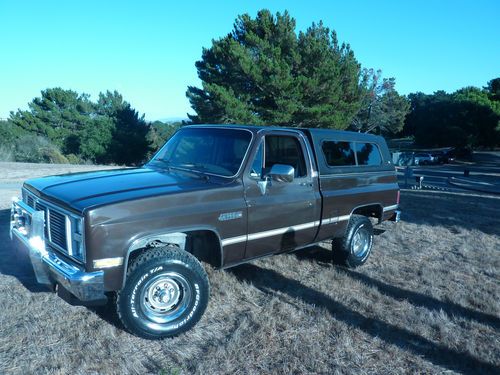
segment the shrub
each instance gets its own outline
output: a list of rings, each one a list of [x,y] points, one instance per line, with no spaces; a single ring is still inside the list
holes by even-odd
[[[73,154],[69,154],[65,156],[69,164],[82,164],[82,159],[80,159],[77,155]]]
[[[68,160],[57,148],[53,147],[49,147],[45,148],[42,148],[40,151],[42,155],[42,158],[47,162],[57,164],[68,164],[69,162]]]
[[[14,161],[14,152],[12,146],[11,146],[4,144],[0,144],[0,161],[8,162],[10,161]]]
[[[15,140],[14,145],[14,155],[15,161],[21,162],[50,163],[68,163],[67,158],[62,155],[58,148],[54,145],[46,138],[34,135],[25,135]]]

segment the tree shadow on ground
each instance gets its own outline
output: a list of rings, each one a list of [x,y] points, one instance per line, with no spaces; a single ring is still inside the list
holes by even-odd
[[[273,270],[264,268],[251,264],[246,264],[234,268],[230,270],[238,279],[252,284],[266,294],[272,295],[276,292],[283,293],[294,299],[299,299],[313,306],[324,307],[336,319],[375,338],[382,340],[401,349],[423,357],[436,365],[442,366],[454,371],[473,374],[482,373],[498,374],[500,368],[473,356],[466,352],[460,352],[429,340],[406,329],[398,327],[375,318],[365,316],[351,309],[327,295],[309,287],[295,280],[288,278]]]
[[[427,225],[435,227],[444,227],[452,230],[456,227],[461,227],[468,230],[475,229],[487,234],[499,235],[500,219],[498,215],[498,207],[500,207],[500,198],[482,196],[452,195],[444,193],[434,192],[412,192],[406,191],[402,193],[400,207],[402,211],[401,220],[407,222],[419,225]]]
[[[385,295],[400,301],[406,300],[415,306],[423,307],[429,310],[436,311],[442,311],[451,316],[473,320],[479,323],[488,325],[495,329],[500,329],[500,319],[492,315],[479,311],[464,307],[451,301],[442,301],[430,296],[391,285],[373,278],[364,274],[341,266],[337,266],[336,270],[370,287],[375,288],[381,293]],[[294,254],[300,259],[310,259],[322,263],[331,258],[331,251],[317,246],[312,248],[298,251]]]
[[[37,293],[40,292],[51,292],[48,288],[42,285],[38,284],[30,261],[28,252],[23,246],[19,246],[18,241],[16,240],[11,241],[9,232],[10,214],[10,209],[0,210],[0,273],[6,275],[12,276],[19,280],[23,286],[31,292]]]
[[[474,162],[479,164],[480,165],[489,166],[500,167],[500,155],[499,153],[489,152],[475,152],[472,157]]]

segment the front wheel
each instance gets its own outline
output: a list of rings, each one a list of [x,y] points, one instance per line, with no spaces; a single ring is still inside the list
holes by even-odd
[[[197,259],[189,253],[172,246],[150,249],[139,255],[131,264],[127,272],[127,281],[125,286],[117,295],[117,309],[118,315],[125,327],[132,333],[143,338],[158,339],[177,335],[190,329],[196,324],[203,314],[207,306],[209,295],[209,287],[208,278],[203,268]]]
[[[366,262],[371,252],[373,244],[373,227],[370,220],[367,217],[359,215],[352,215],[345,233],[344,237],[333,240],[332,244],[333,250],[333,258],[334,262],[343,264],[350,268],[354,268],[363,264]]]

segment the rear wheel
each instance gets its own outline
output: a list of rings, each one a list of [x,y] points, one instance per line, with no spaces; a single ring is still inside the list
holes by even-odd
[[[130,332],[139,336],[150,339],[157,339],[174,336],[186,331],[193,327],[201,317],[207,305],[209,296],[209,285],[207,275],[198,260],[191,254],[172,246],[147,250],[138,256],[131,264],[127,273],[127,281],[123,290],[118,293],[117,302],[117,311],[121,321]]]
[[[367,217],[359,215],[352,215],[345,233],[344,237],[333,240],[332,244],[333,250],[333,258],[334,262],[346,265],[347,267],[354,268],[363,264],[366,262],[371,252],[373,244],[373,227],[370,221]]]

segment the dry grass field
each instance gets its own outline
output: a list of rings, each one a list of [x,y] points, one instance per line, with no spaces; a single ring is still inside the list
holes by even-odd
[[[386,223],[378,227],[374,251],[367,265],[353,271],[331,264],[329,244],[298,252],[264,259],[226,271],[208,270],[213,292],[206,314],[193,330],[176,338],[153,342],[137,338],[123,331],[111,307],[88,308],[71,306],[50,292],[37,286],[25,254],[14,249],[8,238],[9,204],[5,188],[0,204],[0,374],[7,374],[128,374],[256,374],[279,373],[303,374],[348,373],[364,374],[441,373],[500,374],[500,198],[486,196],[404,191],[402,195],[403,220],[400,224]],[[19,167],[2,165],[2,178],[8,181]]]

